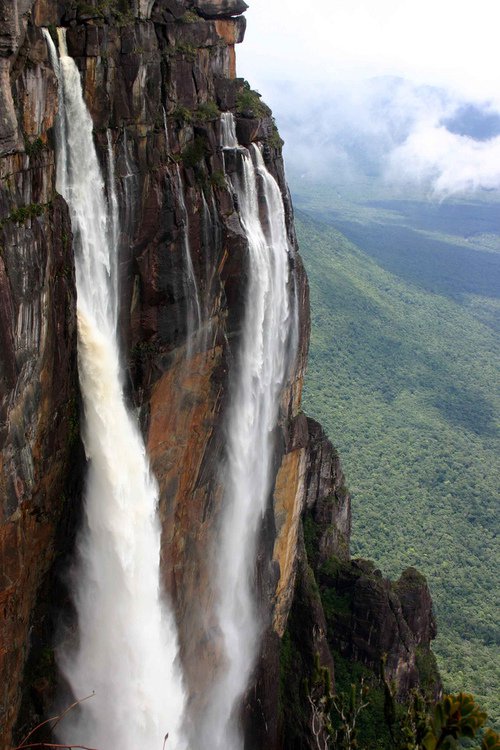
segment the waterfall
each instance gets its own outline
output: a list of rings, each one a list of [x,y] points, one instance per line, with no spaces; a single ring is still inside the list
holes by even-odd
[[[184,196],[184,187],[179,164],[175,164],[174,181],[175,196],[180,209],[182,225],[182,242],[184,253],[184,259],[186,271],[186,280],[184,284],[184,290],[186,298],[186,318],[187,356],[189,357],[193,352],[196,337],[199,332],[202,321],[202,313],[198,285],[193,265],[189,233],[189,219]],[[167,151],[170,151],[170,143],[166,110],[162,105],[163,124]]]
[[[193,345],[193,339],[200,327],[202,319],[198,288],[192,261],[191,250],[189,235],[189,218],[184,197],[184,189],[180,169],[178,164],[176,164],[175,173],[175,193],[178,201],[182,219],[182,240],[187,277],[185,285],[186,302],[187,310],[187,345],[188,355],[192,353]]]
[[[128,234],[133,226],[135,214],[137,209],[138,188],[136,172],[130,154],[130,149],[126,129],[124,126],[123,131],[123,146],[122,150],[125,170],[122,179],[124,198],[124,209],[123,228]]]
[[[230,113],[222,113],[221,118],[221,141],[223,149],[237,149],[239,146],[236,134],[235,123],[234,116]]]
[[[111,132],[107,129],[107,190],[109,210],[109,237],[108,241],[110,245],[110,265],[111,269],[110,274],[113,298],[113,305],[116,310],[118,316],[119,290],[119,278],[118,259],[119,237],[120,232],[119,225],[119,206],[115,186],[115,165],[112,142]]]
[[[224,640],[225,660],[211,692],[201,745],[216,750],[239,750],[244,746],[238,719],[241,698],[247,686],[256,657],[262,628],[255,599],[255,571],[258,535],[274,479],[272,461],[280,402],[288,371],[293,316],[289,286],[289,249],[282,198],[277,184],[266,168],[259,148],[253,144],[249,150],[238,146],[232,114],[222,115],[222,145],[225,152],[235,150],[239,168],[229,176],[232,190],[236,194],[241,223],[248,240],[248,284],[239,353],[232,379],[231,405],[227,425],[227,455],[224,473],[224,508],[217,554],[218,623]]]
[[[222,235],[221,228],[214,195],[211,193],[210,207],[208,204],[203,191],[201,194],[203,211],[202,212],[201,236],[202,240],[203,256],[205,260],[205,283],[207,291],[206,297],[210,302],[212,283],[214,272],[213,254],[221,247]],[[206,312],[208,318],[210,313],[207,305]]]
[[[74,62],[67,54],[64,37],[60,31],[60,60],[49,34],[45,32],[53,66],[59,80],[58,189],[68,202],[73,230],[77,281],[78,364],[84,411],[82,435],[88,462],[85,496],[85,521],[78,540],[78,558],[71,576],[78,622],[78,643],[76,647],[61,645],[58,663],[75,696],[80,698],[94,691],[96,695],[82,704],[61,723],[61,742],[81,743],[105,750],[161,750],[167,732],[169,750],[183,750],[186,746],[181,734],[185,698],[177,661],[178,648],[173,615],[162,601],[159,582],[160,528],[157,513],[157,486],[151,475],[140,431],[125,404],[117,339],[116,262],[113,257],[116,232],[112,188],[108,207],[92,134],[92,122],[83,100],[79,72]],[[115,175],[108,166],[110,183]]]

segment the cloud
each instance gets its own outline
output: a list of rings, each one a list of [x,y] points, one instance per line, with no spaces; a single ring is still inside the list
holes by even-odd
[[[500,136],[486,140],[478,140],[451,132],[442,125],[419,123],[403,144],[395,148],[390,154],[386,178],[392,181],[416,182],[423,185],[431,184],[435,193],[441,195],[485,189],[489,190],[500,189]]]
[[[500,189],[500,161],[498,148],[500,133],[500,110],[489,102],[472,104],[444,89],[427,85],[417,85],[402,77],[383,76],[362,80],[336,81],[326,85],[313,84],[303,87],[291,81],[268,85],[268,92],[285,145],[287,169],[292,179],[299,177],[334,184],[342,184],[371,179],[398,184],[411,183],[439,195],[483,189]]]
[[[327,88],[332,81],[342,81],[353,75],[360,77],[391,75],[447,89],[468,100],[500,100],[500,46],[497,39],[500,22],[500,4],[495,0],[476,0],[473,6],[453,0],[377,0],[316,0],[312,7],[305,7],[303,0],[252,0],[247,15],[248,23],[245,41],[238,51],[238,71],[259,87],[273,79],[282,81],[288,79],[307,85],[312,81],[320,81]]]
[[[238,70],[261,92],[274,111],[285,145],[288,173],[334,182],[373,178],[411,182],[441,193],[487,188],[500,188],[497,172],[498,155],[496,138],[500,135],[500,45],[496,42],[500,20],[500,4],[495,0],[477,0],[473,7],[450,0],[420,0],[419,4],[411,0],[319,0],[305,12],[303,0],[289,0],[285,9],[279,0],[251,0],[246,39],[238,52]]]

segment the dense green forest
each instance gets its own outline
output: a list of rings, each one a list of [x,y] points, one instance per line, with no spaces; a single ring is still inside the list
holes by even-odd
[[[384,572],[396,578],[405,566],[416,566],[427,576],[434,598],[439,634],[434,646],[447,691],[473,691],[497,726],[500,720],[500,669],[498,563],[498,485],[499,467],[498,418],[499,347],[497,329],[499,238],[490,225],[492,213],[472,229],[477,240],[471,248],[462,226],[450,237],[456,216],[464,218],[466,209],[451,209],[451,217],[434,216],[428,206],[415,230],[417,205],[402,203],[398,214],[394,206],[369,204],[343,212],[328,211],[326,199],[315,201],[295,195],[297,231],[311,286],[312,332],[310,360],[303,409],[322,422],[341,455],[353,498],[353,555],[374,559]],[[342,229],[356,235],[357,246],[334,228],[343,222]]]

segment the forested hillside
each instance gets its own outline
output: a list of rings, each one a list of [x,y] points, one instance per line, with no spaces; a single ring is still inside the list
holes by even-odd
[[[386,235],[372,217],[381,206],[366,206],[362,215],[344,216],[344,230],[356,231],[358,247],[333,228],[339,217],[296,195],[298,236],[311,284],[312,336],[304,409],[322,421],[342,456],[353,497],[353,554],[374,559],[386,574],[397,576],[406,566],[415,565],[427,576],[435,602],[439,632],[435,647],[446,689],[473,691],[497,723],[500,717],[500,703],[496,689],[499,683],[498,574],[498,399],[499,349],[494,320],[499,301],[494,298],[494,276],[498,268],[498,239],[487,222],[474,229],[478,239],[473,248],[457,236],[450,239],[443,226],[424,226],[415,232],[411,214],[397,224],[392,217]],[[480,253],[483,265],[467,262],[466,253]]]

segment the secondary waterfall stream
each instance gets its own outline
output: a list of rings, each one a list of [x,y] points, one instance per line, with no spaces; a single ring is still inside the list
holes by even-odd
[[[198,287],[192,261],[189,237],[189,217],[184,196],[184,187],[179,166],[180,165],[176,164],[174,185],[175,183],[175,191],[181,212],[182,222],[182,239],[184,254],[184,258],[186,269],[186,301],[187,313],[187,334],[188,342],[187,346],[188,354],[192,354],[193,344],[193,339],[201,324],[202,316]]]
[[[218,592],[217,615],[225,649],[225,661],[211,691],[200,747],[216,750],[240,750],[243,746],[238,714],[242,696],[247,686],[256,657],[262,629],[256,601],[255,572],[258,535],[273,481],[272,462],[280,402],[288,371],[294,319],[290,298],[289,277],[289,248],[282,197],[278,185],[265,166],[261,152],[255,144],[248,149],[238,146],[233,116],[226,112],[222,116],[222,146],[225,153],[231,150],[238,160],[237,168],[228,179],[236,197],[241,223],[248,240],[248,282],[242,332],[232,380],[232,402],[227,424],[227,455],[224,473],[224,508],[217,554],[216,576]]]
[[[167,731],[169,750],[184,750],[181,728],[185,700],[181,677],[177,665],[177,637],[172,614],[162,600],[159,581],[160,529],[157,513],[157,486],[151,475],[141,434],[125,404],[117,336],[118,303],[114,238],[116,239],[116,206],[106,201],[102,176],[93,141],[92,122],[83,99],[79,70],[67,54],[64,35],[59,31],[59,58],[49,33],[45,34],[59,83],[58,188],[69,204],[74,240],[77,288],[78,344],[79,373],[84,409],[83,439],[89,466],[86,483],[84,527],[78,539],[78,558],[72,577],[78,622],[78,648],[63,647],[59,664],[75,696],[80,698],[95,690],[95,696],[80,705],[76,719],[64,720],[60,734],[62,742],[83,743],[104,750],[161,750]]]

